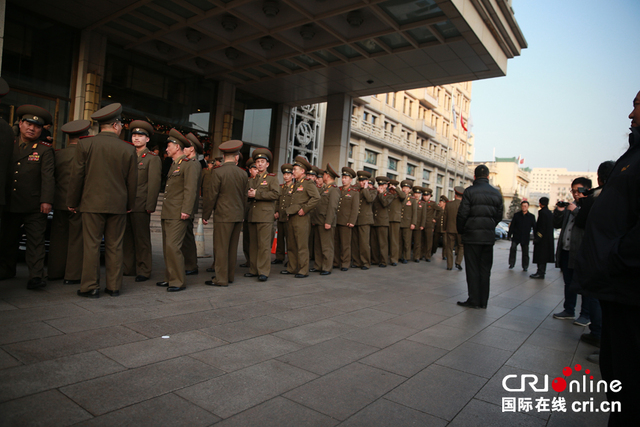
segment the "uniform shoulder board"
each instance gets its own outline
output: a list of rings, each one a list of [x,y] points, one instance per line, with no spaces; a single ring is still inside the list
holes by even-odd
[[[330,186],[333,188],[337,188],[337,185],[333,184]]]
[[[79,137],[79,139],[84,139],[93,137],[95,135],[87,135]]]
[[[268,176],[274,176],[275,178],[276,174],[274,173],[269,173]]]
[[[39,143],[48,147],[51,147],[52,145],[53,144],[43,141],[39,141]]]
[[[153,151],[149,151],[145,154],[149,154],[154,156],[158,156],[158,154],[157,154]]]
[[[223,165],[217,165],[219,166],[214,166],[213,170],[214,169],[216,169],[221,167]]]
[[[57,148],[59,149],[55,149],[55,152],[61,151],[61,149]]]
[[[135,147],[133,143],[129,141],[123,141],[130,145]]]

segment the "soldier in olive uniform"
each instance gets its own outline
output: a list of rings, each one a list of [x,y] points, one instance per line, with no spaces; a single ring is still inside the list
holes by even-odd
[[[186,289],[185,260],[182,250],[188,226],[193,228],[193,223],[188,219],[192,217],[198,190],[198,181],[201,174],[201,165],[196,161],[188,159],[184,152],[184,148],[190,146],[190,141],[175,129],[171,129],[167,141],[167,154],[173,161],[167,176],[167,182],[164,194],[161,216],[164,261],[165,265],[165,281],[157,282],[157,286],[166,287],[168,292],[177,292]]]
[[[0,118],[0,216],[7,201],[7,196],[5,188],[8,178],[8,172],[11,168],[12,158],[12,154],[16,137],[11,127],[4,119]],[[0,76],[0,99],[7,95],[10,90],[9,86],[4,79]]]
[[[390,265],[396,266],[400,258],[401,250],[401,232],[400,225],[401,221],[402,205],[407,195],[398,187],[400,183],[396,180],[390,180],[389,182],[388,191],[393,197],[388,209],[389,215],[389,243]]]
[[[258,172],[254,179],[250,180],[248,193],[249,203],[249,213],[248,218],[251,244],[250,249],[250,273],[245,273],[245,277],[257,277],[261,281],[267,281],[270,271],[270,263],[273,223],[275,218],[276,206],[280,194],[280,190],[276,175],[267,171],[272,158],[272,152],[265,148],[256,148],[252,156]]]
[[[395,196],[388,191],[389,177],[381,176],[376,178],[378,185],[378,193],[372,207],[374,219],[372,238],[372,250],[376,255],[371,257],[378,263],[379,267],[386,267],[389,257],[389,249],[388,245],[389,237],[389,207]]]
[[[134,146],[119,139],[119,135],[122,131],[121,114],[122,106],[117,103],[108,105],[94,113],[91,117],[100,124],[100,133],[96,136],[84,138],[78,142],[68,189],[67,202],[68,209],[74,212],[82,212],[84,254],[81,283],[81,288],[77,292],[80,297],[99,298],[100,246],[103,235],[105,244],[106,288],[105,293],[118,297],[123,277],[123,240],[126,224],[126,212],[134,207],[137,185],[137,161]]]
[[[55,183],[54,178],[54,153],[51,145],[39,140],[44,124],[51,124],[51,116],[48,111],[34,105],[23,105],[17,109],[16,113],[19,118],[19,133],[13,147],[13,153],[6,184],[2,191],[6,191],[7,204],[2,214],[0,230],[0,280],[16,276],[16,268],[18,245],[23,223],[27,238],[26,262],[29,271],[28,290],[46,286],[44,270],[45,248],[45,232],[47,224],[47,216],[51,210],[54,202]]]
[[[430,188],[424,188],[423,201],[425,204],[425,215],[423,236],[422,257],[424,257],[427,262],[431,262],[432,247],[436,220],[435,221],[436,212],[441,208],[434,202],[431,199],[433,192]]]
[[[373,222],[372,204],[377,195],[376,190],[370,188],[369,178],[371,177],[371,173],[366,171],[357,171],[357,177],[360,188],[359,191],[359,210],[358,217],[356,221],[355,233],[352,237],[352,257],[354,261],[354,266],[363,270],[369,269],[371,263],[370,242],[370,228]]]
[[[91,124],[90,120],[77,120],[65,124],[60,130],[69,136],[66,148],[55,152],[55,179],[56,183],[54,205],[54,216],[51,227],[50,246],[48,262],[48,276],[50,280],[56,280],[64,278],[64,285],[75,285],[80,284],[82,271],[83,255],[82,221],[80,212],[76,213],[70,212],[67,208],[67,193],[73,160],[75,156],[77,144],[80,138],[88,135]]]
[[[424,229],[425,207],[422,201],[423,188],[419,186],[414,186],[412,190],[414,202],[416,206],[417,212],[416,225],[412,233],[413,245],[413,259],[415,263],[419,262],[422,251],[422,234]]]
[[[210,281],[206,281],[205,285],[225,287],[234,281],[239,237],[245,215],[249,185],[245,171],[237,166],[240,156],[240,150],[243,144],[238,140],[231,140],[223,143],[217,148],[224,153],[224,162],[221,166],[214,169],[212,175],[212,184],[209,192],[210,198],[205,199],[203,209],[203,222],[207,223],[210,216],[214,212],[214,235],[215,277]]]
[[[334,248],[334,267],[338,268],[342,271],[347,271],[351,261],[351,252],[352,233],[357,220],[359,204],[359,190],[351,184],[356,175],[354,170],[346,166],[342,168],[342,186],[339,187],[340,193],[340,198],[338,204]]]
[[[306,178],[310,179],[316,186],[320,195],[324,186],[323,177],[324,171],[316,166],[312,166],[311,170],[306,173]],[[309,213],[311,222],[311,228],[309,238],[309,247],[310,265],[312,260],[313,262],[315,258],[315,235],[314,228],[316,224],[314,221],[314,214],[313,210]],[[310,272],[314,270],[313,268],[310,268]]]
[[[251,206],[248,199],[247,199],[245,215],[244,221],[242,229],[243,243],[243,251],[245,258],[245,263],[239,265],[241,267],[249,268],[251,264],[250,259],[250,236],[248,216],[249,216],[249,210]],[[245,164],[246,169],[249,175],[248,178],[248,182],[250,186],[250,184],[257,174],[257,168],[252,157],[249,157]]]
[[[454,187],[455,199],[447,203],[444,210],[444,223],[446,235],[446,246],[447,270],[452,270],[454,262],[453,252],[455,247],[456,256],[455,259],[455,265],[458,270],[462,270],[461,263],[463,259],[464,251],[461,236],[457,231],[456,219],[458,210],[460,205],[464,188],[460,186]]]
[[[212,182],[212,176],[213,170],[217,162],[215,161],[209,161],[207,168],[202,170],[202,184],[201,188],[203,201],[211,198],[209,193],[211,188]],[[212,257],[212,262],[211,266],[206,269],[207,272],[215,272],[215,257]],[[212,242],[213,245],[213,239]]]
[[[280,185],[280,193],[278,201],[278,205],[275,217],[277,220],[277,241],[276,256],[272,264],[282,264],[284,261],[287,248],[286,244],[287,238],[287,226],[288,216],[286,213],[286,208],[290,203],[290,196],[292,185],[292,170],[293,166],[288,163],[281,165],[281,171],[283,175],[284,183]]]
[[[150,225],[150,216],[156,209],[162,178],[161,174],[162,164],[161,159],[148,149],[147,145],[154,132],[153,126],[145,121],[137,120],[131,122],[129,126],[132,142],[136,150],[137,160],[137,188],[135,202],[133,208],[127,215],[127,223],[124,238],[124,275],[132,276],[136,274],[135,281],[140,282],[148,280],[152,270],[152,251]]]
[[[314,230],[315,254],[315,267],[309,271],[319,271],[321,275],[330,275],[334,260],[336,217],[340,195],[340,191],[335,184],[335,179],[339,176],[328,162],[325,172],[323,170],[323,179],[324,185],[320,193],[320,200],[316,206],[312,213],[312,222],[315,222]]]
[[[286,208],[286,212],[289,216],[288,223],[288,246],[289,262],[286,270],[282,270],[280,274],[294,274],[296,278],[301,278],[308,277],[309,269],[309,264],[308,245],[310,229],[310,221],[309,212],[316,206],[319,201],[320,197],[315,183],[305,177],[306,172],[312,169],[311,164],[303,156],[298,156],[294,159],[293,168],[293,172],[294,182],[291,191],[291,204]]]
[[[201,143],[193,133],[190,133],[185,136],[190,145],[185,147],[183,151],[186,157],[191,161],[198,163],[200,166],[200,171],[198,179],[198,183],[193,211],[192,215],[186,220],[189,224],[186,229],[186,233],[182,247],[182,251],[185,262],[185,275],[197,275],[198,271],[197,250],[194,232],[194,220],[199,209],[200,199],[200,190],[202,187],[203,171],[201,163],[197,161],[197,154],[203,154],[203,147]]]
[[[402,239],[401,242],[401,257],[399,261],[406,265],[411,257],[411,245],[413,232],[418,225],[417,204],[410,194],[411,188],[411,181],[405,180],[401,182],[402,191],[405,193],[405,198],[402,205],[400,226]]]
[[[438,203],[438,207],[435,218],[436,220],[434,238],[433,246],[432,251],[432,256],[436,253],[441,239],[443,247],[442,252],[442,259],[445,260],[446,237],[444,223],[444,209],[448,200],[447,196],[441,195]]]

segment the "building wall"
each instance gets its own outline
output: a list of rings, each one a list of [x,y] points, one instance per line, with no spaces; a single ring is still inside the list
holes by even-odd
[[[348,165],[357,170],[369,170],[376,176],[384,175],[397,180],[409,179],[420,185],[433,189],[436,196],[444,195],[453,199],[453,187],[457,185],[469,186],[473,178],[473,170],[468,167],[468,162],[473,160],[473,135],[464,129],[468,123],[471,98],[471,82],[423,88],[354,99],[351,117],[350,143],[348,149]],[[452,107],[455,98],[455,121]]]
[[[522,200],[526,200],[530,201],[530,172],[519,167],[516,157],[507,159],[498,159],[492,162],[473,162],[474,167],[484,163],[489,169],[490,173],[489,182],[494,186],[499,188],[503,196],[504,202],[504,215],[506,216],[510,205],[516,194]]]
[[[571,182],[578,177],[586,177],[591,179],[595,187],[597,184],[597,172],[577,172],[569,171],[565,168],[533,168],[531,175],[532,186],[531,187],[531,192],[537,195],[546,195],[550,198],[550,203],[554,203],[559,200],[570,201],[573,199],[570,193]]]

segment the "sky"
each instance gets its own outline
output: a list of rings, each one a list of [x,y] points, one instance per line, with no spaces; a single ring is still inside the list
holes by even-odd
[[[596,171],[599,164],[607,160],[616,160],[627,149],[632,101],[640,89],[640,1],[636,0],[513,0],[514,14],[529,46],[519,56],[508,60],[507,76],[473,82],[470,109],[472,119],[476,161],[492,160],[494,147],[496,157],[525,157],[525,167],[566,168],[570,171]]]

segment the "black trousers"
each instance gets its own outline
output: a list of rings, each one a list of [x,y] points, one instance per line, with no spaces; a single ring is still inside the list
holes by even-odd
[[[465,244],[464,249],[464,256],[469,298],[469,302],[475,305],[486,307],[489,296],[490,281],[490,277],[493,260],[493,244],[483,245]]]
[[[621,402],[621,412],[610,412],[609,427],[618,426],[628,426],[637,425],[640,418],[640,407],[638,403],[640,399],[640,371],[636,369],[638,354],[640,354],[640,330],[637,325],[638,306],[623,304],[601,300],[602,314],[602,331],[600,357],[600,367],[603,379],[609,383],[613,380],[619,380],[621,384],[621,391],[617,392],[608,391],[607,398],[610,402]]]
[[[530,257],[529,259],[529,242],[528,240],[524,242],[519,242],[512,241],[511,244],[509,256],[509,266],[514,266],[516,262],[516,258],[517,246],[520,245],[522,252],[522,269],[528,269]]]

